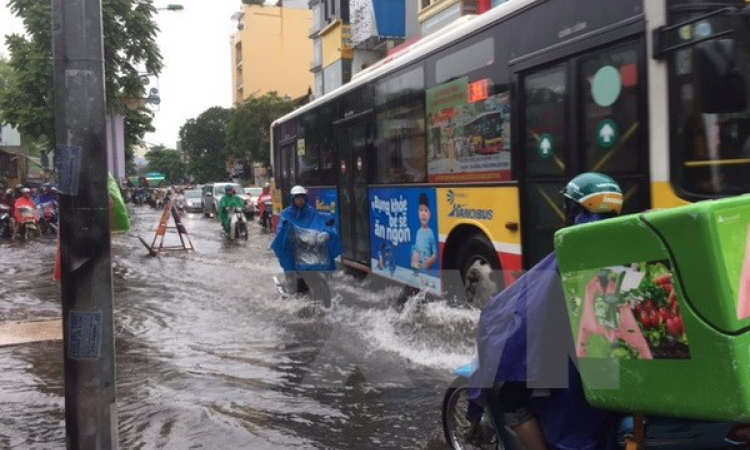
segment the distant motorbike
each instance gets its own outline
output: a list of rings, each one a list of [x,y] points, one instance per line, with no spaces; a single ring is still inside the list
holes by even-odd
[[[21,218],[20,236],[27,240],[37,237],[41,235],[38,224],[38,220],[35,208],[27,206],[19,206],[19,214]]]
[[[39,226],[40,234],[44,235],[48,232],[57,233],[58,225],[58,212],[56,202],[52,201],[37,205],[39,221]]]
[[[0,204],[0,238],[7,239],[11,237],[13,232],[11,225],[10,218],[11,220],[10,211],[10,207],[4,204]]]
[[[322,269],[328,265],[330,260],[328,249],[328,242],[331,237],[329,232],[292,226],[290,233],[290,241],[293,247],[295,270],[286,273],[283,280],[275,276],[274,281],[280,293],[284,296],[289,296],[299,293],[308,293],[313,301],[320,302],[326,309],[331,307],[331,295],[328,282],[329,272]]]
[[[137,192],[132,196],[132,200],[133,204],[138,205],[143,205],[147,202],[148,196],[146,192],[142,190],[141,190]]]
[[[452,450],[502,450],[506,449],[525,450],[514,434],[503,422],[502,416],[488,407],[470,406],[469,393],[469,379],[477,368],[476,361],[454,370],[455,379],[445,392],[442,408],[442,423],[445,440]],[[735,423],[722,423],[702,422],[676,418],[654,417],[646,417],[644,450],[658,449],[671,450],[727,449],[731,448],[739,450],[748,448],[748,433],[750,425]],[[633,416],[624,413],[619,420],[617,432],[619,448],[625,448],[627,439],[635,436],[635,425]],[[481,410],[481,420],[472,424],[468,418],[471,407]]]
[[[267,232],[271,231],[272,221],[271,219],[272,215],[272,201],[270,199],[262,202],[263,206],[260,221],[263,230]]]
[[[226,235],[229,240],[237,240],[241,239],[248,240],[248,231],[243,209],[233,207],[228,209],[228,212],[230,219],[229,233]]]

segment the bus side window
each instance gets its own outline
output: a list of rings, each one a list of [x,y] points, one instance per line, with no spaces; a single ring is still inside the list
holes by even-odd
[[[386,184],[417,183],[426,181],[426,152],[424,122],[424,107],[421,103],[402,105],[377,114],[377,125],[378,135],[376,146],[375,182]]]

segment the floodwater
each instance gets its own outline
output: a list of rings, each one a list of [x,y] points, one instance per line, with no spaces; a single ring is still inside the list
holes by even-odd
[[[227,243],[221,236],[218,220],[187,214],[184,222],[198,251],[149,257],[136,236],[152,240],[160,212],[145,206],[131,209],[134,229],[130,234],[114,236],[112,246],[115,300],[118,428],[120,449],[446,449],[440,430],[440,406],[453,368],[470,361],[478,312],[433,301],[420,306],[412,299],[401,312],[391,307],[401,290],[370,278],[361,281],[339,273],[332,279],[333,307],[326,311],[304,299],[280,297],[271,278],[281,271],[269,247],[273,236],[251,223],[250,241]],[[65,448],[62,342],[47,342],[0,348],[0,449],[56,449]],[[55,244],[51,237],[28,243],[0,243],[0,321],[52,318],[61,316],[58,286],[52,279]]]

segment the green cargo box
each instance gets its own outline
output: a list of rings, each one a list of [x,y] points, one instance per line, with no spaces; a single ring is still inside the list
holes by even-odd
[[[750,421],[750,195],[728,199],[702,202],[682,207],[622,217],[602,222],[566,228],[556,233],[555,242],[579,364],[588,400],[594,405],[608,409],[718,421]]]

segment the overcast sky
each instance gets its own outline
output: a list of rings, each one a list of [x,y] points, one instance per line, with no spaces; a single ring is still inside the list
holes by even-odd
[[[158,39],[165,66],[157,82],[162,103],[155,108],[155,132],[146,135],[145,140],[152,144],[162,144],[170,148],[175,148],[180,127],[189,119],[197,117],[200,113],[213,106],[230,107],[232,102],[231,77],[231,55],[230,38],[236,24],[231,21],[232,14],[241,8],[241,0],[177,0],[167,1],[155,0],[155,7],[165,7],[170,3],[183,5],[185,9],[178,12],[160,11],[156,19],[161,30]],[[23,24],[8,10],[6,0],[0,0],[0,38],[2,42],[0,53],[7,57],[8,53],[5,44],[5,35],[15,32],[23,32]]]

